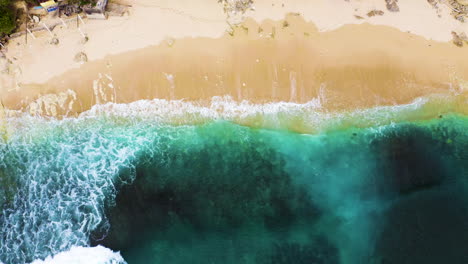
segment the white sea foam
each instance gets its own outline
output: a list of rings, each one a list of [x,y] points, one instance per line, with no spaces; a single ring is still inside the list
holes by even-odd
[[[166,124],[195,124],[220,120],[266,128],[296,129],[314,132],[353,126],[379,126],[407,120],[418,120],[426,115],[424,108],[440,100],[445,106],[448,99],[436,96],[420,98],[406,105],[382,106],[348,112],[329,112],[324,109],[322,96],[304,104],[283,102],[256,104],[247,101],[237,102],[229,97],[215,97],[207,104],[177,100],[142,100],[127,104],[110,103],[96,106],[76,118],[50,119],[25,114],[8,117],[8,145],[0,139],[0,173],[7,172],[6,179],[14,178],[11,184],[14,195],[10,199],[8,208],[1,208],[0,219],[0,258],[7,263],[26,263],[36,259],[43,259],[50,255],[56,255],[75,246],[88,247],[90,235],[97,230],[104,235],[108,227],[105,214],[105,204],[113,204],[116,193],[116,184],[133,180],[134,160],[144,151],[161,151],[162,145],[177,133],[176,129],[167,133],[160,133],[155,128]],[[7,197],[9,186],[2,186],[3,196]],[[123,170],[129,172],[124,180],[119,173]],[[440,108],[436,111],[450,111],[450,108]]]
[[[295,130],[299,127],[301,132],[314,133],[349,127],[370,127],[387,125],[395,122],[422,120],[449,112],[456,111],[454,102],[458,96],[456,93],[446,94],[436,94],[418,98],[407,104],[393,104],[343,111],[328,111],[326,106],[327,100],[322,91],[319,96],[305,103],[281,102],[255,103],[245,100],[239,102],[228,96],[216,96],[207,101],[168,100],[164,99],[142,100],[124,104],[110,102],[103,104],[96,104],[90,109],[81,113],[78,117],[67,118],[75,120],[104,117],[128,118],[175,125],[192,124],[199,124],[219,120],[224,120],[243,125],[262,128]],[[15,126],[22,127],[19,123],[24,122],[25,114],[20,111],[7,110],[6,114],[9,118],[10,129],[14,129]],[[43,115],[37,113],[38,117]]]
[[[82,122],[70,119],[62,120],[45,120],[29,116],[25,116],[16,121],[17,126],[8,140],[8,144],[0,143],[0,172],[7,184],[0,189],[0,199],[7,200],[8,206],[0,209],[0,259],[6,263],[27,263],[35,259],[42,259],[48,256],[57,254],[74,246],[88,246],[91,232],[96,231],[105,234],[108,227],[105,214],[105,205],[113,203],[116,192],[115,184],[133,180],[134,174],[130,173],[123,180],[119,174],[120,170],[133,170],[132,160],[145,143],[146,136],[138,136],[139,129],[127,130],[123,127],[106,124],[97,120],[90,122]]]
[[[305,132],[322,132],[327,130],[353,126],[360,127],[380,126],[402,121],[422,119],[452,110],[449,103],[450,97],[443,95],[435,95],[430,97],[421,97],[408,104],[380,106],[364,109],[358,109],[351,111],[341,111],[333,112],[325,110],[323,106],[324,98],[318,97],[306,103],[277,102],[261,104],[257,104],[247,101],[237,102],[228,96],[222,97],[213,97],[209,103],[189,102],[181,100],[166,100],[162,99],[142,100],[126,104],[109,103],[102,105],[96,105],[88,111],[82,113],[79,117],[86,118],[101,116],[129,118],[138,118],[172,124],[195,124],[219,120],[225,120],[244,125],[272,129],[293,129],[299,127]],[[436,102],[443,102],[442,106],[437,108],[437,113],[433,112],[422,111],[424,107]]]
[[[122,257],[119,252],[114,252],[107,248],[100,246],[95,247],[72,247],[70,250],[58,253],[54,256],[50,256],[43,260],[35,260],[30,264],[124,264],[126,263]]]

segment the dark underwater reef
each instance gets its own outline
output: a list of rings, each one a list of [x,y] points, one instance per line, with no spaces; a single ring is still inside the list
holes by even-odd
[[[223,122],[194,127],[165,142],[158,141],[158,152],[146,151],[140,154],[136,162],[136,177],[132,184],[121,184],[115,203],[109,203],[106,210],[110,223],[110,230],[102,229],[92,233],[92,243],[120,250],[128,263],[315,263],[319,264],[348,263],[468,263],[468,120],[460,116],[447,116],[436,120],[414,123],[402,123],[378,128],[342,130],[315,135],[304,135],[280,131],[252,129]],[[123,170],[120,177],[125,178],[128,171]]]

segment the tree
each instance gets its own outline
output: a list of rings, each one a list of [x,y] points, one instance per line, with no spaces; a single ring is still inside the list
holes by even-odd
[[[79,6],[90,5],[94,6],[95,5],[97,0],[68,0],[68,3],[71,4],[75,4]],[[3,0],[0,0],[1,1]]]
[[[10,5],[12,1],[10,0],[0,0],[0,6],[9,6]]]
[[[12,5],[10,0],[0,0],[0,35],[4,34],[8,34],[12,32],[14,30],[16,26],[15,21],[15,16]]]

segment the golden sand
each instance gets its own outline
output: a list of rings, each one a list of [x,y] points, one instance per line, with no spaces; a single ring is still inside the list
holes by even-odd
[[[159,45],[108,57],[101,60],[86,63],[80,68],[71,70],[43,84],[29,84],[3,98],[4,104],[10,109],[27,109],[29,104],[44,95],[57,94],[72,91],[74,96],[71,114],[88,110],[92,105],[109,102],[126,103],[142,99],[162,98],[166,99],[207,100],[218,95],[230,95],[236,100],[248,100],[252,102],[286,101],[293,102],[304,102],[320,97],[325,108],[331,110],[346,110],[376,106],[408,103],[418,97],[439,93],[457,93],[466,98],[468,88],[464,88],[464,80],[468,80],[468,47],[460,48],[450,43],[436,42],[389,27],[366,24],[344,26],[334,31],[319,32],[313,24],[307,22],[297,14],[291,14],[281,21],[266,20],[259,25],[250,18],[230,33],[218,39],[202,38],[168,39]],[[69,104],[58,96],[51,99],[59,100],[57,114],[65,113]],[[44,111],[43,113],[52,115],[55,113]]]

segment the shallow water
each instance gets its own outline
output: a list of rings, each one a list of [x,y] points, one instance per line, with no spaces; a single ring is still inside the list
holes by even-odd
[[[0,146],[0,230],[0,261],[7,263],[26,263],[65,251],[74,245],[83,247],[101,245],[121,253],[128,263],[468,263],[466,251],[468,244],[468,119],[462,115],[447,113],[439,117],[423,121],[384,122],[356,128],[342,121],[331,129],[312,134],[299,134],[286,127],[272,129],[243,126],[238,122],[215,119],[183,125],[135,116],[94,115],[58,121],[26,116],[8,121],[16,128]]]

